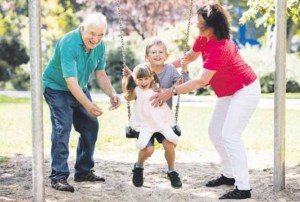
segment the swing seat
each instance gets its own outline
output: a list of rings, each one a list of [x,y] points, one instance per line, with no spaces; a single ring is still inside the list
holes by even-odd
[[[176,125],[172,127],[172,128],[174,132],[177,136],[181,136],[181,129],[179,125]]]
[[[138,138],[139,134],[139,133],[140,132],[136,131],[129,126],[126,126],[125,130],[126,136],[126,138]],[[181,129],[179,125],[176,125],[172,127],[172,128],[174,132],[177,136],[181,136]]]
[[[126,126],[125,130],[126,134],[126,138],[138,138],[139,134],[140,133],[134,130],[129,126]]]

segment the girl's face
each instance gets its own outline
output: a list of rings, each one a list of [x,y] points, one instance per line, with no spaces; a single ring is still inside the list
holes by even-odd
[[[142,89],[146,89],[144,90],[151,88],[151,83],[153,82],[153,78],[151,77],[143,77],[141,78],[137,78],[135,81],[137,86],[141,88]]]
[[[145,56],[145,59],[149,62],[152,67],[155,66],[159,66],[164,65],[164,64],[167,59],[168,55],[166,51],[166,47],[162,44],[158,44],[160,45],[154,45],[151,47],[149,49],[148,55]]]

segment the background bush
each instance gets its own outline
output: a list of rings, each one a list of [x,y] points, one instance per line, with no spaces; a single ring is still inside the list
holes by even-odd
[[[122,55],[122,51],[121,47],[116,47],[110,49],[107,54],[106,68],[106,72],[111,82],[117,93],[122,93],[122,88],[121,83],[123,75],[122,74],[123,64]],[[126,65],[131,69],[133,69],[139,62],[134,52],[128,47],[125,48],[125,53]],[[95,78],[93,76],[90,81],[89,86],[90,88],[99,89],[99,87],[97,86]]]
[[[247,46],[239,50],[247,63],[252,67],[259,77],[262,90],[262,93],[273,93],[274,91],[275,78],[274,75],[275,70],[274,51],[264,47],[260,48],[253,46]],[[300,92],[299,83],[300,85],[300,57],[296,54],[287,54],[286,61],[286,92]]]
[[[12,84],[14,88],[14,89],[19,90],[25,91],[30,90],[30,73],[26,71],[26,70],[22,68],[19,68],[15,70],[15,73],[12,79],[11,80]]]

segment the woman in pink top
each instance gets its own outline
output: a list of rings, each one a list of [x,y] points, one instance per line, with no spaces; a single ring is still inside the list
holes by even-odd
[[[249,173],[246,153],[242,139],[242,133],[258,104],[261,92],[259,81],[256,75],[249,65],[245,62],[239,53],[237,47],[230,37],[230,30],[227,15],[222,7],[216,3],[203,6],[197,12],[197,26],[199,30],[199,35],[196,39],[192,48],[183,58],[173,62],[174,66],[186,65],[195,60],[201,55],[203,60],[203,68],[199,77],[177,86],[162,91],[151,97],[152,105],[157,107],[174,95],[186,93],[196,89],[210,85],[214,91],[218,98],[210,123],[208,131],[211,140],[221,158],[221,175],[216,179],[209,181],[205,186],[212,187],[223,185],[235,185],[235,189],[221,196],[220,199],[240,199],[251,198],[251,188],[249,182]]]

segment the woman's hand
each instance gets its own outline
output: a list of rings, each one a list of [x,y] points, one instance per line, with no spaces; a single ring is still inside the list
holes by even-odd
[[[160,92],[158,92],[154,95],[150,97],[150,101],[152,101],[151,104],[152,106],[157,107],[162,106],[167,100],[171,98],[173,94],[171,89],[161,89]]]
[[[188,72],[188,67],[187,69],[189,62],[187,58],[187,55],[186,55],[182,57],[181,60],[181,65],[184,72]]]
[[[174,85],[175,86],[179,85],[185,82],[183,77],[180,77],[180,79],[178,79]]]

